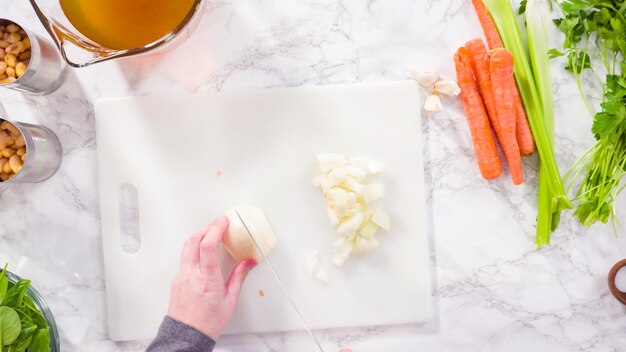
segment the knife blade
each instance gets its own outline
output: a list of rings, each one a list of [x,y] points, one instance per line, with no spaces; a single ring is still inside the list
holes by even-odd
[[[263,252],[260,246],[238,211],[234,211],[243,225],[248,234],[252,240],[256,248],[272,274],[276,280],[283,294],[286,298],[288,302],[293,309],[296,313],[299,319],[303,325],[307,332],[314,341],[318,349],[322,352],[324,351],[318,339],[309,326],[301,312],[289,294],[287,290],[279,276]]]

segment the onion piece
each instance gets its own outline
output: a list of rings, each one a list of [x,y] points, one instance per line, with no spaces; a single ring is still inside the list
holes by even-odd
[[[317,251],[313,251],[312,254],[308,255],[305,259],[304,265],[305,264],[306,271],[311,275],[313,275],[315,270],[319,263],[319,257],[318,259],[319,252]]]
[[[372,222],[377,225],[384,229],[387,232],[391,231],[390,230],[390,220],[388,215],[383,211],[379,209],[377,209],[372,216],[371,221]]]
[[[362,184],[356,181],[354,178],[350,177],[346,177],[341,184],[341,188],[342,187],[355,193],[359,194],[363,194],[365,191],[366,187]]]
[[[346,178],[346,173],[340,169],[333,169],[328,175],[322,182],[321,185],[323,190],[327,190],[338,185],[343,182]]]
[[[364,168],[368,174],[372,175],[381,172],[384,168],[382,164],[374,160],[369,158],[358,157],[356,158],[351,158],[350,160],[350,164]]]
[[[334,209],[335,213],[338,218],[342,218],[346,217],[350,215],[350,209],[348,206],[347,202],[343,201],[344,202],[337,201],[339,202],[335,202],[331,203],[331,207]]]
[[[349,160],[342,155],[334,153],[321,153],[316,156],[317,160],[319,164],[319,167],[322,172],[326,173],[336,168],[349,164]]]
[[[384,185],[382,184],[370,184],[365,186],[365,189],[363,194],[364,200],[366,204],[370,204],[384,196],[386,191]]]
[[[369,253],[371,251],[380,245],[380,243],[377,239],[373,237],[369,238],[359,237],[355,242],[353,248],[352,254],[356,255]]]
[[[347,175],[355,178],[356,179],[361,179],[370,174],[370,172],[362,167],[360,167],[353,165],[347,165],[342,167],[341,166],[341,170],[347,174]]]
[[[326,179],[326,175],[325,174],[321,174],[319,175],[313,179],[312,183],[314,187],[320,187],[325,179]]]
[[[323,192],[325,196],[329,202],[347,202],[346,200],[347,194],[346,190],[343,189],[338,187],[333,187]]]
[[[338,226],[340,221],[335,212],[334,209],[329,206],[328,208],[327,206],[327,214],[330,221],[333,226]]]
[[[359,230],[359,235],[365,238],[372,238],[377,232],[379,228],[379,226],[375,223],[370,220],[366,222],[364,226]]]
[[[333,263],[338,267],[342,266],[352,253],[353,249],[353,243],[346,240],[343,236],[335,242],[334,246],[334,250]]]
[[[329,283],[328,275],[326,271],[322,269],[320,269],[315,276],[315,278],[324,283],[327,284]]]
[[[362,224],[365,219],[364,213],[356,213],[356,214],[339,224],[337,228],[337,233],[339,236],[343,236],[355,233],[358,231]]]

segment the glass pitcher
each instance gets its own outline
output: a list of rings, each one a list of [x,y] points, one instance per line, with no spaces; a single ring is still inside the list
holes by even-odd
[[[29,0],[38,17],[54,41],[66,62],[71,66],[77,68],[89,66],[93,64],[113,59],[141,54],[163,47],[167,44],[178,43],[189,36],[197,24],[204,0],[194,0],[191,8],[182,22],[161,38],[153,42],[143,46],[127,49],[114,49],[98,43],[84,35],[72,24],[64,12],[60,0]]]

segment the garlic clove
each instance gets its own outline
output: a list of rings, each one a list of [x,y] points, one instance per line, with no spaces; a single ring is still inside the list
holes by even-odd
[[[426,100],[424,104],[424,110],[428,112],[439,112],[443,110],[443,106],[440,97],[436,94],[431,94]]]
[[[439,73],[435,70],[412,71],[411,69],[410,73],[413,79],[417,81],[422,87],[427,88],[432,88],[435,83],[439,80]]]
[[[450,80],[443,80],[435,83],[434,88],[436,92],[450,96],[456,96],[460,94],[461,90],[456,81]]]

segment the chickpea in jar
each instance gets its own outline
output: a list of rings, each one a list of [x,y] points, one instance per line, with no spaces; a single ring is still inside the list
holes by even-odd
[[[29,38],[24,30],[12,22],[5,21],[0,23],[0,85],[8,84],[13,82],[20,78],[27,71],[31,55],[31,43]]]
[[[19,173],[26,158],[26,144],[23,136],[20,132],[14,125],[7,121],[0,119],[0,182],[7,181]]]

